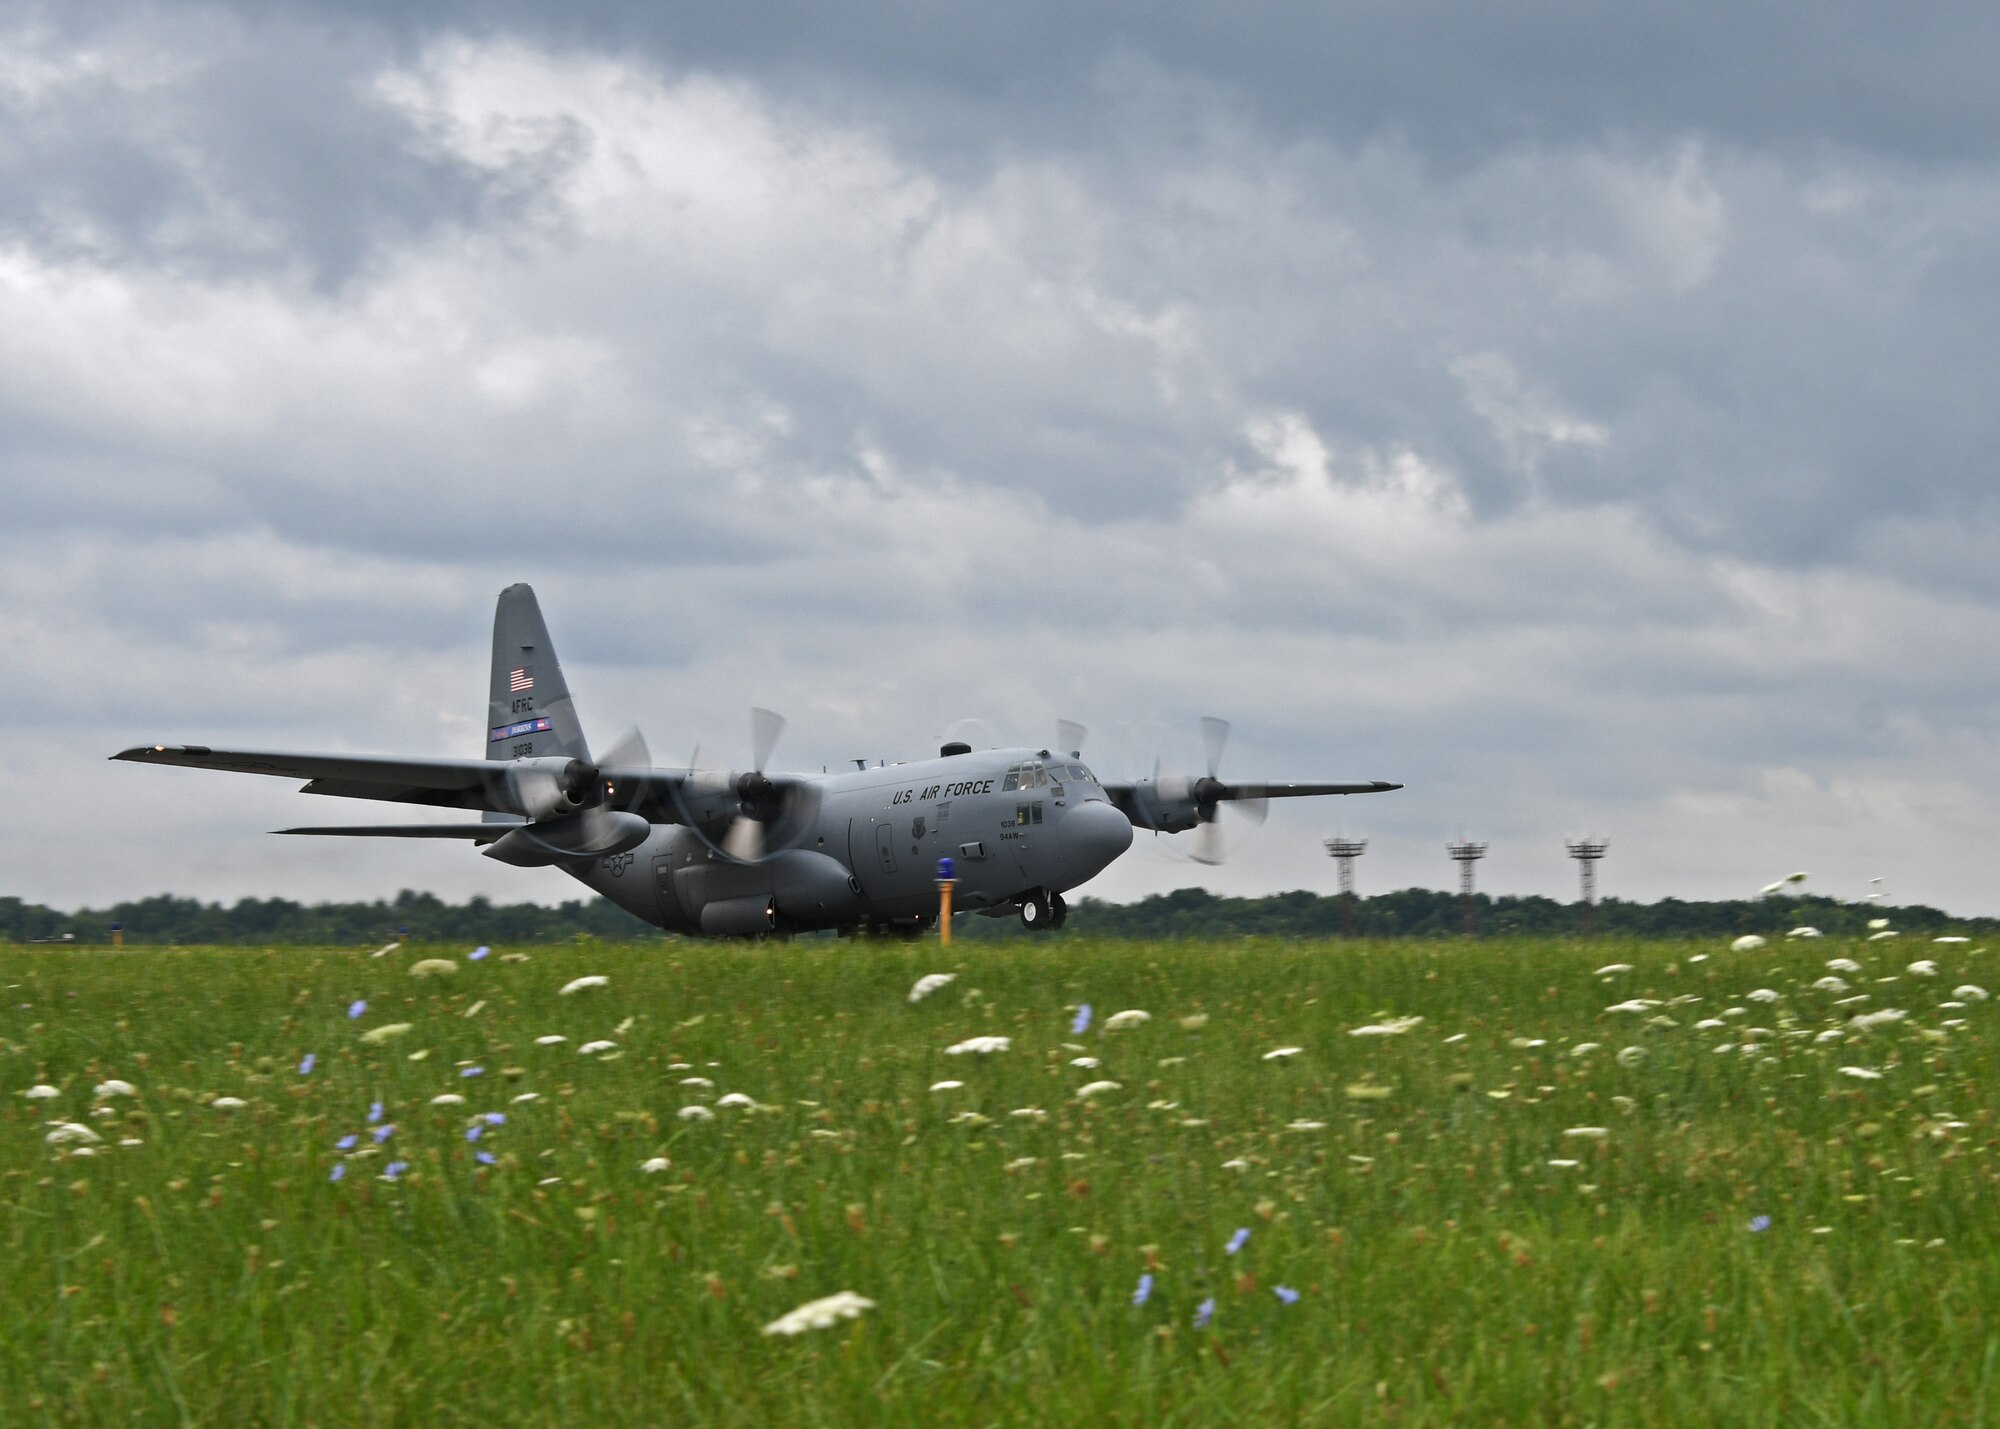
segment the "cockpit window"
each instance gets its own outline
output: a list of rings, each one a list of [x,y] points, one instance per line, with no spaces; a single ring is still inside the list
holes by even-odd
[[[1015,791],[1021,787],[1022,765],[1014,765],[1007,770],[1002,785],[1002,792]]]
[[[1073,781],[1089,784],[1097,783],[1095,776],[1084,766],[1072,763],[1066,766],[1064,773],[1065,777]]]

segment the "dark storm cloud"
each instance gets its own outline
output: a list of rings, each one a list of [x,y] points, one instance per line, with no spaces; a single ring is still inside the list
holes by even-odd
[[[1630,892],[1739,893],[1805,862],[1835,878],[1919,868],[1952,907],[1990,900],[1973,854],[1993,837],[2000,683],[1976,656],[1996,617],[1992,305],[2000,264],[1992,19],[1969,10],[1946,28],[1867,10],[1321,7],[981,10],[383,4],[17,10],[0,53],[0,659],[32,676],[12,709],[36,731],[0,788],[23,807],[73,792],[6,860],[57,901],[144,890],[353,892],[353,879],[517,891],[481,861],[355,847],[314,860],[251,833],[302,816],[282,787],[102,764],[137,738],[454,753],[477,749],[491,594],[517,578],[537,583],[595,738],[638,719],[663,759],[742,750],[742,706],[760,700],[794,716],[786,761],[911,756],[967,713],[1038,744],[1062,715],[1096,726],[1091,758],[1127,772],[1198,760],[1194,717],[1217,708],[1237,719],[1236,773],[1404,779],[1400,796],[1275,814],[1255,857],[1213,877],[1225,889],[1325,882],[1316,823],[1372,828],[1371,887],[1440,881],[1444,833],[1491,833],[1495,886],[1562,891],[1559,835],[1610,825]],[[199,862],[134,831],[92,862],[60,853],[100,834],[104,808],[202,844]],[[1120,895],[1191,879],[1149,849],[1106,881]]]

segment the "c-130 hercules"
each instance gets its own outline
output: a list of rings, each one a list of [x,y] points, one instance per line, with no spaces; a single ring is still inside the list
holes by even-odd
[[[670,931],[713,936],[758,936],[832,928],[920,930],[936,918],[938,860],[954,861],[958,908],[995,915],[1014,910],[1033,931],[1058,928],[1067,916],[1062,894],[1096,875],[1130,846],[1134,827],[1170,833],[1200,828],[1204,861],[1214,861],[1212,838],[1219,804],[1230,802],[1259,819],[1267,798],[1381,792],[1402,787],[1390,782],[1238,783],[1215,776],[1227,725],[1207,719],[1208,775],[1101,782],[1072,754],[1026,749],[971,750],[965,742],[946,743],[937,759],[814,775],[764,771],[784,721],[767,711],[753,711],[753,766],[730,772],[653,767],[635,731],[601,761],[592,760],[533,590],[518,583],[500,593],[495,619],[485,759],[432,759],[231,750],[155,744],[124,750],[113,759],[265,774],[308,781],[301,792],[484,811],[480,822],[292,828],[282,834],[471,839],[490,858],[520,866],[556,866],[634,915]]]

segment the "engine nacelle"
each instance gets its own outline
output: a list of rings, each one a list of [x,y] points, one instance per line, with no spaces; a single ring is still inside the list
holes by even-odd
[[[532,821],[557,818],[576,813],[586,805],[597,782],[597,769],[586,760],[550,756],[519,759],[506,766],[506,798],[513,811],[522,814]]]

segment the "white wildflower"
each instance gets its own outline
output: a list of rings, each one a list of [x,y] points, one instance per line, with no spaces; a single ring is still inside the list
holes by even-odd
[[[431,1098],[431,1104],[438,1106],[448,1106],[463,1105],[467,1099],[461,1094],[447,1092],[439,1094]]]
[[[1838,1069],[1840,1074],[1862,1080],[1880,1080],[1884,1075],[1881,1071],[1861,1066],[1844,1066]]]
[[[1815,981],[1811,986],[1815,990],[1836,994],[1843,994],[1849,991],[1850,985],[1842,978],[1836,975],[1828,974]]]
[[[976,1111],[967,1109],[961,1111],[949,1118],[950,1124],[959,1125],[982,1126],[990,1124],[992,1119]],[[834,1132],[816,1130],[810,1134],[829,1137],[838,1135]]]
[[[1151,1020],[1150,1012],[1139,1009],[1128,1009],[1110,1015],[1103,1023],[1103,1030],[1108,1032],[1122,1030],[1141,1025]]]
[[[1601,1044],[1594,1042],[1583,1042],[1575,1045],[1569,1049],[1568,1055],[1572,1057],[1582,1057],[1601,1049]]]
[[[944,1049],[946,1055],[963,1055],[967,1054],[982,1055],[1006,1051],[1011,1048],[1011,1038],[1007,1036],[994,1036],[988,1035],[969,1038]]]
[[[1754,1002],[1766,1004],[1773,1003],[1781,999],[1781,994],[1771,988],[1757,988],[1746,994],[1747,1000]]]
[[[1579,1126],[1566,1129],[1561,1133],[1566,1138],[1589,1139],[1604,1139],[1609,1135],[1608,1128],[1589,1126]]]
[[[587,975],[573,979],[558,990],[558,995],[571,995],[587,989],[604,987],[608,985],[608,978],[603,975]]]
[[[1735,939],[1730,946],[1732,952],[1744,952],[1757,950],[1766,946],[1767,940],[1761,936],[1752,934],[1746,934]]]
[[[1935,977],[1938,971],[1936,963],[1926,959],[1913,961],[1907,965],[1906,970],[1909,974],[1922,977]]]
[[[1816,1046],[1844,1040],[1845,1035],[1839,1028],[1823,1030],[1815,1036],[1813,1040]]]
[[[35,1084],[19,1094],[26,1099],[39,1100],[54,1098],[60,1094],[56,1087],[46,1084]]]
[[[1897,1008],[1884,1008],[1875,1011],[1856,1015],[1849,1020],[1849,1026],[1857,1030],[1866,1031],[1879,1026],[1891,1025],[1906,1019],[1908,1014],[1905,1010]]]
[[[1101,1064],[1099,1058],[1088,1056],[1081,1056],[1070,1059],[1069,1065],[1087,1070],[1098,1068]]]
[[[713,1112],[704,1105],[686,1105],[677,1112],[678,1119],[685,1121],[708,1121],[713,1119]]]
[[[77,1143],[97,1143],[102,1139],[94,1130],[83,1124],[72,1122],[59,1122],[45,1136],[46,1143],[52,1146],[59,1146]]]
[[[514,1096],[511,1100],[514,1104],[530,1103],[541,1100],[540,1094],[533,1091],[527,1091]]]
[[[1078,1089],[1076,1096],[1078,1100],[1086,1100],[1097,1095],[1122,1090],[1121,1084],[1114,1081],[1102,1080],[1088,1083]]]
[[[1964,984],[1953,989],[1952,996],[1956,999],[1967,1001],[1984,1001],[1989,1000],[1989,993],[1982,986],[1971,984]]]
[[[1292,1046],[1287,1046],[1274,1049],[1262,1055],[1261,1060],[1270,1061],[1279,1061],[1295,1057],[1303,1051],[1302,1047]]]
[[[458,966],[453,960],[429,958],[420,960],[410,965],[408,971],[411,976],[420,978],[439,977],[449,977],[457,974]]]
[[[1790,930],[1786,936],[1790,938],[1808,939],[1822,937],[1821,929],[1808,925],[1804,925]]]
[[[1010,1118],[1040,1122],[1047,1119],[1046,1111],[1037,1107],[1023,1107],[1014,1109],[1009,1112]]]
[[[1626,973],[1634,970],[1633,965],[1626,963],[1612,963],[1599,968],[1595,971],[1594,976],[1608,976]]]
[[[713,1080],[699,1075],[690,1075],[679,1079],[679,1085],[696,1087],[706,1089],[711,1089],[715,1086]]]
[[[764,1327],[763,1334],[792,1336],[811,1330],[828,1328],[842,1320],[857,1318],[862,1313],[875,1307],[875,1302],[850,1291],[841,1292],[803,1304]]]
[[[615,1048],[617,1043],[607,1039],[600,1039],[587,1042],[579,1046],[577,1050],[580,1055],[589,1056]]]
[[[561,1044],[567,1042],[567,1037],[562,1034],[547,1034],[534,1038],[535,1045],[547,1046]]]
[[[120,1079],[109,1079],[96,1085],[93,1089],[93,1096],[100,1099],[115,1097],[131,1097],[137,1094],[136,1089],[133,1085]]]
[[[1644,1047],[1628,1046],[1623,1048],[1616,1054],[1615,1059],[1619,1066],[1629,1069],[1635,1068],[1647,1060],[1649,1054]]]
[[[1723,1019],[1715,1017],[1698,1020],[1693,1026],[1694,1030],[1709,1030],[1722,1028],[1727,1025]]]
[[[1028,1169],[1040,1164],[1040,1158],[1029,1156],[1021,1156],[1013,1159],[1003,1165],[1003,1170],[1013,1172]]]
[[[1970,939],[1963,936],[1946,935],[1936,937],[1932,940],[1934,944],[1953,945],[1969,943]]]
[[[1241,1157],[1237,1157],[1220,1164],[1222,1168],[1239,1171],[1246,1171],[1250,1168],[1248,1161]]]
[[[1390,1017],[1382,1022],[1351,1029],[1349,1035],[1354,1036],[1384,1036],[1405,1034],[1424,1020],[1421,1016]]]
[[[230,1096],[221,1096],[214,1099],[210,1104],[214,1109],[229,1110],[241,1109],[249,1104],[241,1098]]]
[[[1288,1123],[1286,1129],[1290,1131],[1301,1132],[1317,1132],[1325,1129],[1328,1124],[1322,1121],[1306,1119],[1300,1119]]]
[[[1564,1169],[1572,1169],[1578,1167],[1581,1163],[1574,1159],[1552,1158],[1545,1163],[1550,1167]]]
[[[907,1001],[913,1004],[923,1000],[953,982],[957,975],[953,973],[931,973],[920,977],[913,985],[908,994]]]
[[[753,1108],[757,1105],[753,1098],[741,1092],[733,1092],[724,1095],[716,1100],[716,1107],[739,1107],[747,1109]]]
[[[392,1023],[379,1026],[361,1034],[359,1040],[366,1044],[379,1045],[403,1036],[415,1029],[412,1023]]]
[[[662,1156],[657,1156],[647,1160],[640,1165],[640,1170],[647,1174],[658,1174],[667,1171],[671,1165],[669,1158]]]
[[[1866,940],[1872,942],[1892,939],[1898,936],[1895,930],[1884,930],[1871,933]]]
[[[932,1093],[961,1089],[965,1084],[959,1080],[944,1080],[931,1084],[929,1089]]]
[[[1209,1020],[1209,1013],[1196,1013],[1184,1016],[1179,1019],[1179,1026],[1183,1029],[1189,1031],[1196,1031],[1206,1026]]]
[[[1871,930],[1882,930],[1890,927],[1890,920],[1886,918],[1876,918],[1868,920],[1867,927]]]
[[[1837,957],[1826,961],[1825,966],[1831,971],[1843,973],[1859,973],[1864,970],[1858,962],[1844,957]]]

